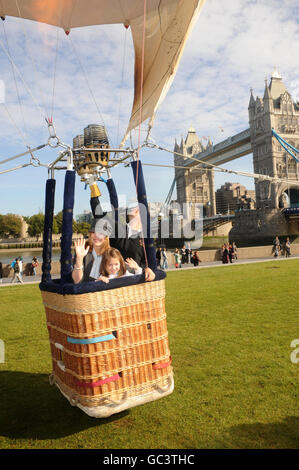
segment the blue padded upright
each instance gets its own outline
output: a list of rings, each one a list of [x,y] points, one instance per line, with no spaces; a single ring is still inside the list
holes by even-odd
[[[61,280],[62,284],[69,282],[70,277],[72,270],[72,230],[73,212],[74,202],[75,184],[75,180],[76,172],[68,170],[65,175],[64,198],[63,215],[62,226],[61,249]]]
[[[51,270],[52,248],[52,239],[53,217],[54,211],[55,189],[56,183],[55,179],[48,179],[46,183],[45,208],[44,230],[43,237],[43,251],[42,258],[43,256],[42,271],[42,282],[49,281],[51,280]]]
[[[153,240],[150,236],[150,214],[148,208],[147,198],[146,193],[145,183],[143,175],[142,165],[140,161],[132,161],[131,166],[133,171],[134,181],[136,186],[138,202],[144,205],[146,209],[146,216],[141,212],[141,222],[143,227],[146,226],[147,228],[147,233],[144,233],[144,241],[146,250],[148,265],[153,271],[157,271],[156,252]]]

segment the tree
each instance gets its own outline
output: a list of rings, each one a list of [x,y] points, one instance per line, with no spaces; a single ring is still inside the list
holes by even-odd
[[[90,228],[90,224],[86,222],[80,222],[82,223],[77,223],[77,233],[80,233],[84,235],[82,236],[87,236]]]
[[[53,233],[62,233],[62,232],[63,212],[61,211],[54,216],[53,223]],[[73,219],[72,223],[72,227],[73,233],[76,233],[77,231],[77,224],[75,220]],[[54,231],[54,224],[55,226],[55,230],[57,230],[58,231]]]
[[[29,218],[28,223],[28,234],[31,236],[36,236],[38,241],[38,237],[43,233],[44,227],[44,215],[41,213],[33,215]]]
[[[56,224],[57,225],[58,233],[61,233],[62,231],[62,222],[63,214],[61,210],[60,212],[58,212],[54,217],[53,224],[54,226],[54,219]]]
[[[13,214],[7,214],[5,215],[1,215],[0,218],[0,235],[4,237],[10,237],[8,236],[19,237],[21,234],[22,224],[22,220],[20,216]]]
[[[57,222],[55,218],[53,218],[53,222],[52,231],[53,234],[58,234],[59,232],[58,226]]]
[[[72,224],[72,232],[74,233],[78,233],[78,226],[77,222],[73,219]]]

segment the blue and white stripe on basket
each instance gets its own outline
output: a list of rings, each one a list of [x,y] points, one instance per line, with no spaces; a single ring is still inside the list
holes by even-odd
[[[75,344],[90,344],[108,341],[116,338],[115,337],[113,334],[109,334],[107,335],[98,337],[82,339],[77,338],[67,337],[67,341],[70,343]]]

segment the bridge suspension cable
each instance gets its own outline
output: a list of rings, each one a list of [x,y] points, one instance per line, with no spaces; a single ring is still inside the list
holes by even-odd
[[[164,205],[169,205],[171,201],[171,199],[175,186],[175,182],[176,182],[175,178],[174,178],[168,194],[164,203]]]
[[[292,157],[297,163],[299,163],[299,159],[286,147],[288,147],[294,151],[295,153],[299,153],[299,150],[297,149],[276,133],[272,127],[272,134],[277,140],[280,144]]]

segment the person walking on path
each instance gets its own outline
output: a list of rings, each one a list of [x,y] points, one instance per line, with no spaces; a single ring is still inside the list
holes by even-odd
[[[181,268],[182,266],[182,255],[180,254],[178,249],[176,247],[174,255],[175,259],[175,268]]]
[[[201,264],[201,261],[199,257],[199,252],[200,251],[196,250],[193,255],[191,261],[192,259],[192,262],[195,267],[199,265],[200,262]]]
[[[184,264],[188,262],[188,258],[187,251],[185,245],[184,245],[181,250],[181,264]]]
[[[237,260],[238,258],[237,251],[237,247],[234,241],[232,244],[234,255],[234,259]]]
[[[37,268],[39,264],[37,258],[34,256],[32,260],[32,264],[31,264],[33,272],[34,277],[35,276],[37,275],[36,271],[36,267]]]
[[[166,248],[163,248],[161,254],[162,266],[161,266],[163,270],[169,269],[168,268],[168,262]]]
[[[20,270],[19,259],[16,259],[15,262],[13,269],[14,271],[13,279],[12,279],[11,283],[14,283],[16,278],[20,283],[23,283],[22,277],[20,275]]]
[[[191,262],[191,253],[190,244],[188,244],[188,246],[186,250],[186,257],[187,261],[186,261],[189,265]]]
[[[287,257],[291,256],[290,247],[291,247],[291,243],[289,237],[287,237],[285,244],[285,256]]]
[[[273,242],[274,256],[276,258],[277,258],[281,249],[281,244],[279,239],[278,236],[276,236]]]
[[[160,269],[161,265],[161,247],[159,248],[157,248],[156,255],[157,265]]]
[[[229,255],[229,259],[230,263],[233,263],[234,257],[235,259],[234,253],[234,249],[232,244],[229,244],[228,255]]]
[[[222,261],[223,264],[228,264],[229,258],[229,254],[227,244],[223,244],[225,245],[222,245],[221,251]]]
[[[21,256],[20,255],[18,259],[19,261],[19,271],[20,269],[19,274],[22,281],[23,279],[23,261]]]

